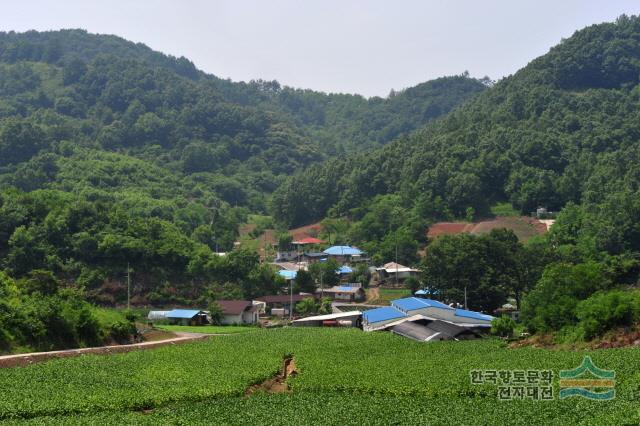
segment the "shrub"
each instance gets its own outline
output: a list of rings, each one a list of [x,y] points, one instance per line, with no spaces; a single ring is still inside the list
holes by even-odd
[[[507,338],[512,336],[515,326],[514,320],[507,316],[503,316],[501,317],[493,319],[491,325],[491,332],[496,335]]]
[[[584,338],[591,339],[617,326],[631,325],[636,320],[640,317],[640,292],[635,291],[611,290],[613,291],[596,293],[587,299],[578,303],[576,310],[576,315],[580,321],[579,325],[584,331]]]
[[[135,335],[137,331],[134,324],[130,322],[126,321],[117,321],[110,326],[109,333],[110,337],[115,341],[119,343],[128,343],[130,340],[132,335]]]

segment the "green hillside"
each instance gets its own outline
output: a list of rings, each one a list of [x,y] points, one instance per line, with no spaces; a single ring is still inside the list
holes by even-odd
[[[590,338],[620,324],[629,325],[640,319],[637,293],[628,293],[640,283],[640,119],[640,18],[622,16],[615,22],[590,26],[579,31],[513,75],[506,78],[446,116],[379,149],[312,166],[285,181],[272,196],[272,215],[277,222],[294,226],[328,217],[323,223],[347,223],[343,239],[364,248],[377,262],[395,258],[421,267],[424,275],[413,286],[429,286],[445,301],[461,303],[467,293],[470,307],[491,312],[512,298],[522,310],[524,321],[530,331],[560,332],[559,339]],[[548,234],[523,246],[512,233],[496,231],[484,236],[464,235],[440,238],[426,248],[426,256],[420,260],[415,252],[427,244],[425,230],[430,222],[492,218],[491,208],[508,202],[524,216],[543,206],[560,215]]]
[[[79,29],[46,32],[0,33],[0,266],[12,279],[22,280],[35,270],[51,271],[65,285],[80,286],[92,301],[106,304],[123,303],[126,296],[123,280],[128,263],[134,276],[133,303],[192,303],[214,286],[235,286],[237,295],[248,298],[271,290],[277,282],[270,271],[259,266],[256,254],[242,251],[224,259],[214,255],[214,251],[229,252],[248,213],[265,213],[270,195],[286,176],[346,151],[360,150],[386,143],[400,133],[410,131],[443,114],[486,88],[484,83],[464,76],[443,78],[397,93],[387,99],[328,94],[284,87],[275,82],[236,83],[200,72],[187,59],[171,57],[114,36],[90,34]]]

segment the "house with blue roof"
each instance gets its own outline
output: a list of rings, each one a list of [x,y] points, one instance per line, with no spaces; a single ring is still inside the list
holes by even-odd
[[[174,309],[166,314],[166,318],[168,319],[170,323],[180,325],[203,325],[209,323],[207,312],[199,310],[183,309]]]
[[[359,262],[366,261],[365,253],[359,249],[355,247],[349,246],[332,246],[322,252],[328,257],[333,258],[342,263]]]
[[[359,283],[351,283],[349,284],[339,285],[327,289],[323,289],[322,292],[323,296],[331,298],[338,301],[353,302],[361,301],[365,299],[365,292]],[[316,292],[319,293],[320,291]]]

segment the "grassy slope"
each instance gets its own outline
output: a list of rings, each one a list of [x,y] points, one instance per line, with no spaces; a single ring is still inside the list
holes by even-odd
[[[399,289],[382,288],[378,288],[378,293],[379,297],[370,301],[369,304],[380,305],[390,305],[390,302],[393,300],[405,297],[410,297],[411,293],[410,289],[398,288]]]
[[[205,342],[111,356],[93,356],[55,361],[18,369],[0,370],[0,412],[5,419],[12,417],[33,417],[32,423],[120,424],[124,423],[161,424],[180,422],[202,424],[212,423],[243,424],[248,419],[265,424],[354,423],[446,424],[454,417],[459,424],[500,424],[508,417],[512,424],[568,423],[579,424],[609,424],[640,421],[636,398],[640,376],[636,367],[640,362],[640,350],[632,348],[588,352],[599,367],[616,371],[617,398],[611,402],[594,402],[576,399],[547,402],[497,402],[495,387],[470,385],[469,374],[470,369],[554,369],[569,369],[579,365],[586,352],[553,351],[529,348],[507,349],[495,340],[422,344],[384,333],[363,333],[359,330],[279,329],[214,338]],[[265,379],[277,371],[285,354],[294,354],[299,375],[289,380],[293,394],[242,397],[247,386]],[[133,412],[143,408],[154,408],[152,415]]]

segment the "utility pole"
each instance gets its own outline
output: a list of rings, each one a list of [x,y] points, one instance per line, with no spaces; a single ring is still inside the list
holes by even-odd
[[[128,261],[127,266],[127,310],[130,310],[130,265]]]
[[[469,309],[467,307],[467,288],[465,285],[464,290],[464,308],[465,310]]]
[[[398,275],[399,271],[398,270],[398,252],[397,237],[397,233],[396,231],[395,238],[395,257],[396,269],[395,280],[396,288],[398,285]]]
[[[293,281],[295,280],[290,280],[290,307],[289,309],[290,313],[289,317],[290,321],[292,320],[293,306]]]

